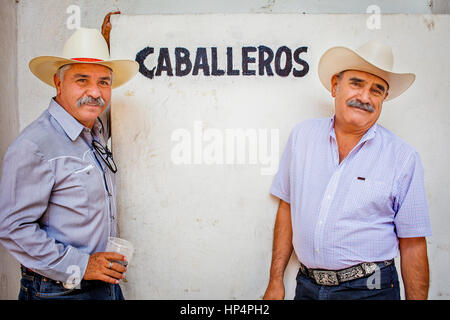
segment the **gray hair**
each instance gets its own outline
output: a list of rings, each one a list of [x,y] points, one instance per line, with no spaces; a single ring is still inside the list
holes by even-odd
[[[72,65],[70,64],[66,64],[68,65],[64,65],[59,68],[56,73],[56,76],[61,79],[62,83],[64,80],[65,72],[70,69]]]
[[[64,77],[67,70],[68,71],[72,66],[72,64],[67,64],[62,66],[55,72],[56,76],[60,78],[62,82],[64,81]],[[110,68],[105,66],[105,67],[109,69],[111,78],[111,85],[113,82],[113,72]]]

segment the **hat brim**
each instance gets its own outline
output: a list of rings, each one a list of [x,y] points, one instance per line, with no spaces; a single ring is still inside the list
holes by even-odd
[[[409,88],[415,80],[415,74],[411,73],[396,73],[382,69],[378,67],[366,60],[354,51],[344,47],[333,47],[325,52],[322,56],[319,62],[318,69],[319,78],[324,87],[331,92],[331,80],[334,75],[346,70],[354,70],[366,72],[377,76],[386,81],[389,86],[388,95],[385,100],[386,101],[396,98]]]
[[[55,87],[54,80],[54,76],[58,69],[63,66],[69,64],[93,64],[106,66],[112,70],[113,74],[113,80],[112,89],[116,88],[127,82],[135,76],[139,69],[139,65],[136,61],[130,60],[121,60],[99,61],[92,62],[88,61],[78,61],[70,59],[50,56],[41,56],[31,60],[29,64],[29,68],[34,75],[42,81],[50,86]]]

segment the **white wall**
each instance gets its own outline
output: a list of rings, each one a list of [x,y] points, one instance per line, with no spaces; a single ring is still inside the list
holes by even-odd
[[[101,26],[104,16],[111,11],[120,10],[124,15],[143,14],[172,14],[195,13],[365,13],[369,5],[378,5],[382,13],[395,13],[426,14],[431,13],[431,9],[427,0],[352,0],[340,1],[328,0],[324,1],[304,0],[227,0],[193,0],[189,1],[171,0],[104,0],[100,1],[78,0],[23,0],[18,3],[18,62],[18,83],[26,84],[24,89],[19,88],[18,100],[19,110],[19,122],[21,130],[47,108],[49,97],[53,95],[53,89],[35,80],[28,68],[28,62],[37,55],[56,55],[61,52],[64,42],[73,32],[66,27],[70,14],[66,10],[72,5],[80,6],[81,11],[81,27],[97,28]]]
[[[197,0],[186,1],[170,0],[101,0],[97,1],[79,0],[22,0],[17,2],[13,0],[0,0],[0,43],[1,63],[0,110],[0,158],[2,158],[9,144],[20,131],[46,109],[50,98],[54,93],[53,89],[41,83],[30,73],[27,65],[30,59],[39,55],[59,55],[65,40],[73,31],[66,29],[66,21],[69,15],[65,10],[71,5],[78,5],[81,9],[81,27],[100,27],[104,16],[107,12],[119,9],[124,14],[222,13],[348,13],[364,13],[369,5],[374,4],[379,5],[382,13],[409,13],[414,14],[449,13],[447,0],[434,0],[434,6],[430,6],[430,1],[422,0],[373,1],[369,0],[327,1],[283,0],[250,0],[246,1],[234,0],[227,1]],[[17,265],[1,246],[0,253],[0,298],[16,299],[19,285]]]
[[[2,159],[9,145],[17,135],[19,131],[17,96],[18,92],[17,87],[17,12],[15,2],[11,1],[1,0],[0,5],[0,58],[0,70],[2,70],[0,76],[0,159]],[[19,284],[18,265],[16,261],[8,254],[3,246],[0,246],[0,299],[4,299],[10,297],[17,297]],[[0,165],[0,171],[2,166]]]
[[[199,76],[156,76],[151,80],[139,74],[125,86],[113,91],[113,144],[116,161],[120,169],[117,175],[119,189],[118,202],[121,236],[132,241],[136,247],[136,254],[128,269],[128,283],[124,284],[125,293],[131,298],[170,299],[253,299],[262,298],[268,280],[272,243],[272,231],[278,201],[270,197],[269,190],[275,171],[263,176],[261,169],[266,167],[257,156],[253,165],[247,157],[252,147],[261,148],[261,142],[247,145],[244,163],[226,163],[225,158],[239,149],[223,145],[226,130],[277,130],[280,136],[268,136],[266,151],[276,148],[278,160],[292,128],[301,120],[331,116],[333,112],[332,98],[318,80],[317,65],[321,54],[333,45],[356,47],[370,39],[384,40],[393,46],[395,71],[416,73],[417,80],[407,92],[395,100],[384,103],[380,123],[412,145],[421,156],[425,170],[425,179],[434,236],[428,238],[431,275],[430,299],[448,298],[450,294],[450,280],[444,276],[449,260],[448,218],[446,214],[450,201],[446,195],[450,177],[448,166],[450,155],[446,141],[450,135],[448,100],[450,89],[448,80],[450,44],[442,41],[450,28],[450,16],[410,15],[386,15],[381,18],[379,31],[366,28],[367,15],[231,14],[210,14],[206,15],[179,15],[123,16],[114,19],[111,48],[114,58],[134,58],[138,52],[147,46],[154,47],[155,53],[145,62],[149,70],[156,65],[159,48],[168,47],[174,67],[174,47],[184,47],[190,50],[193,63],[197,47],[217,47],[219,68],[226,69],[226,47],[233,47],[234,66],[239,69],[242,46],[258,46],[262,44],[276,50],[283,45],[293,49],[306,45],[309,51],[301,57],[308,62],[310,71],[304,78],[255,76],[239,76],[205,77],[201,71]],[[185,163],[179,164],[172,154],[181,143],[172,136],[181,130],[188,133],[191,146],[183,150],[190,155]],[[287,299],[293,299],[298,262],[291,261],[285,278]],[[208,141],[202,134],[212,130]],[[205,155],[218,155],[205,161]],[[221,151],[210,152],[212,145]],[[257,69],[257,61],[251,69]]]

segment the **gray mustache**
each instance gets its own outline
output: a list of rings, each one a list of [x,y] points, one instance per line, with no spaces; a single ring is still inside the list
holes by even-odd
[[[85,96],[77,100],[77,106],[80,107],[85,104],[94,105],[102,107],[105,105],[105,101],[101,97],[95,98],[94,98],[90,96]]]
[[[356,99],[353,99],[347,102],[347,104],[348,106],[357,108],[373,113],[375,110],[373,106],[371,104],[367,103],[363,103],[360,101]]]

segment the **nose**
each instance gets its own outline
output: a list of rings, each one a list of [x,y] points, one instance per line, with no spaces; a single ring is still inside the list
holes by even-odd
[[[101,97],[101,92],[97,85],[95,83],[87,88],[86,93],[87,95],[93,97],[93,98],[97,98]]]
[[[359,95],[360,101],[363,103],[370,103],[370,88],[365,87],[360,90]]]

